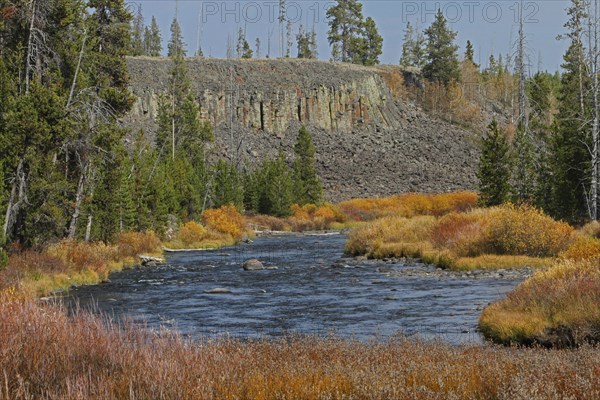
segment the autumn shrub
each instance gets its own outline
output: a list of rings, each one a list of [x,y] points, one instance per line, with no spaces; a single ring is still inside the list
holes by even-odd
[[[287,219],[280,217],[265,215],[254,215],[246,216],[247,223],[249,227],[258,231],[270,230],[273,231],[288,231],[292,230],[291,226]]]
[[[456,193],[434,194],[406,194],[383,198],[355,199],[342,202],[338,205],[339,209],[349,220],[360,221],[367,221],[388,216],[410,217],[420,215],[431,215],[440,216],[453,211],[465,211],[474,208],[477,203],[477,194],[469,192],[460,192]]]
[[[342,224],[346,222],[347,218],[338,207],[330,203],[326,203],[319,206],[312,204],[301,205],[295,204],[291,205],[292,215],[287,219],[293,231],[321,230],[332,229],[335,223]]]
[[[452,213],[440,218],[437,222],[431,233],[430,240],[436,248],[447,249],[458,257],[469,257],[478,256],[485,253],[485,232],[491,220],[496,218],[495,210],[478,210],[468,213]]]
[[[591,221],[579,229],[579,233],[583,234],[582,235],[596,238],[600,238],[600,222],[598,221]]]
[[[560,258],[573,260],[575,261],[579,261],[591,259],[595,259],[600,260],[600,239],[593,237],[578,236],[566,250],[560,253]]]
[[[50,245],[45,251],[48,255],[56,257],[60,259],[66,264],[75,269],[80,271],[86,268],[96,269],[101,270],[109,262],[114,262],[118,260],[118,250],[117,246],[105,244],[101,242],[86,242],[71,240],[63,240],[56,244]]]
[[[153,254],[161,252],[161,241],[155,233],[151,231],[146,232],[126,232],[120,233],[117,237],[117,243],[119,255],[122,257],[135,257],[141,254]]]
[[[393,217],[382,218],[359,226],[352,230],[349,234],[345,249],[346,253],[353,255],[365,255],[373,257],[377,255],[396,256],[401,257],[406,252],[416,253],[419,245],[427,242],[433,228],[436,222],[436,218],[432,216],[421,216],[413,218]],[[393,248],[397,248],[398,252],[389,251]],[[428,249],[432,246],[424,244]]]
[[[236,208],[232,205],[226,205],[216,209],[209,209],[203,212],[203,221],[207,227],[214,230],[231,236],[233,239],[240,239],[245,231],[245,223],[244,218]]]
[[[186,223],[181,225],[178,232],[177,237],[184,245],[188,246],[195,243],[199,243],[206,238],[208,232],[202,225],[194,221],[190,221]]]
[[[504,299],[485,308],[480,319],[480,329],[488,339],[501,343],[539,343],[550,346],[577,346],[587,343],[600,343],[600,263],[596,260],[575,261],[571,260],[564,260],[555,264],[552,268],[538,271],[535,275],[520,285]]]
[[[486,242],[490,253],[499,254],[524,255],[542,257],[557,256],[561,251],[565,250],[574,239],[574,229],[568,224],[556,221],[539,210],[529,206],[515,206],[510,204],[498,208],[490,222],[486,234]]]

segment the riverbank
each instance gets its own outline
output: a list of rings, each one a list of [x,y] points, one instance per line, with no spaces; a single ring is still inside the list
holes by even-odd
[[[507,348],[488,346],[451,346],[436,342],[420,342],[400,338],[366,343],[329,337],[288,337],[277,340],[212,340],[195,343],[169,331],[152,331],[104,321],[83,312],[70,317],[57,306],[42,306],[8,297],[5,293],[0,300],[0,381],[0,398],[13,399],[38,398],[97,399],[103,398],[234,399],[441,399],[547,399],[564,398],[595,399],[600,397],[598,360],[600,349],[588,347],[565,351]]]

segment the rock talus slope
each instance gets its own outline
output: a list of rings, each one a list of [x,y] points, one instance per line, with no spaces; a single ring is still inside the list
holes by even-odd
[[[476,136],[465,130],[432,117],[398,94],[402,89],[397,87],[398,77],[408,74],[394,66],[364,67],[309,60],[239,60],[189,59],[187,64],[192,90],[201,107],[201,117],[214,125],[216,139],[210,150],[213,156],[227,156],[243,160],[242,164],[249,168],[267,157],[275,156],[282,147],[291,160],[297,131],[303,123],[310,129],[317,147],[318,171],[323,180],[326,196],[329,200],[337,201],[355,197],[370,197],[417,191],[422,192],[441,192],[473,189],[476,183],[475,170],[479,154],[476,145]],[[128,58],[131,90],[136,99],[132,110],[124,122],[136,131],[142,127],[151,139],[155,131],[159,96],[168,92],[171,63],[168,59]]]

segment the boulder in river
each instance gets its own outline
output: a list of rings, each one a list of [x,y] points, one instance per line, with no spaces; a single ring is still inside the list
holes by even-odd
[[[230,294],[231,292],[232,291],[226,288],[214,288],[212,289],[203,291],[205,292],[203,293],[212,294]]]
[[[265,267],[262,262],[257,259],[249,259],[244,262],[242,266],[245,271],[250,271],[263,270],[266,268]]]

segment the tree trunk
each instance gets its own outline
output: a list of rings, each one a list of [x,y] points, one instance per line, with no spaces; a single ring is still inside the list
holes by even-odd
[[[4,236],[8,238],[8,233],[11,231],[17,215],[22,204],[27,201],[26,186],[26,175],[23,169],[24,165],[23,158],[19,162],[11,190],[11,194],[9,199],[9,203],[7,207],[3,229]]]
[[[75,238],[78,219],[80,215],[82,202],[84,193],[85,173],[85,168],[81,173],[79,181],[76,195],[75,208],[72,215],[69,227],[68,235],[68,239],[73,239]]]
[[[29,30],[29,34],[28,41],[26,56],[25,82],[25,94],[28,94],[30,87],[30,81],[31,61],[33,49],[33,41],[34,29],[36,10],[36,0],[33,0],[31,8],[32,8],[32,12]]]

